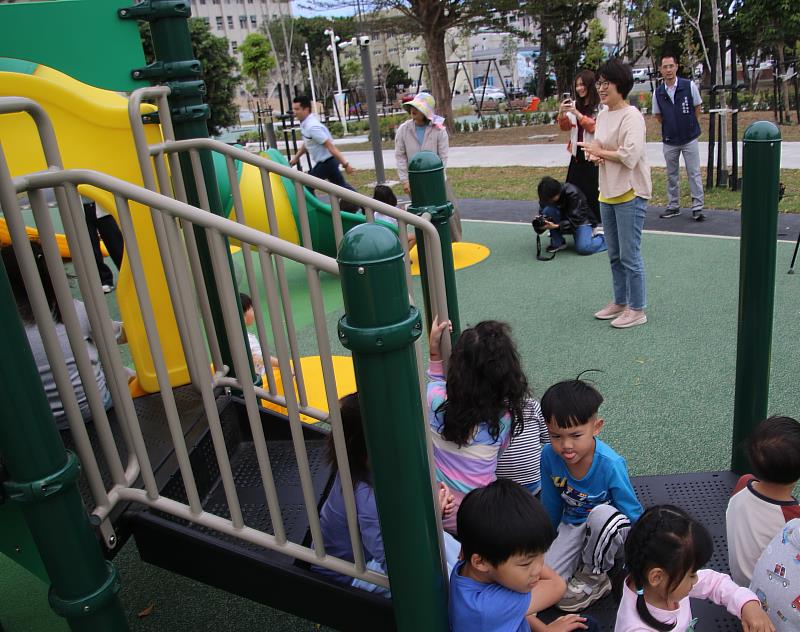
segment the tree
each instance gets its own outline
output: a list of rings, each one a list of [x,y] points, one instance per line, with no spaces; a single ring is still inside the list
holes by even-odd
[[[445,39],[448,30],[456,28],[475,29],[482,27],[494,28],[498,31],[508,31],[509,27],[503,13],[519,8],[519,3],[507,0],[364,0],[359,2],[362,10],[377,12],[377,16],[369,20],[368,27],[372,30],[420,36],[425,44],[431,81],[431,91],[437,103],[437,108],[452,132],[452,106],[448,73]],[[342,6],[342,0],[312,0],[311,4],[319,8],[328,9]]]
[[[206,87],[205,101],[210,107],[211,115],[207,122],[209,134],[216,135],[225,127],[229,127],[238,123],[238,108],[234,102],[236,88],[239,82],[238,71],[238,64],[228,51],[228,41],[224,38],[213,36],[203,18],[192,18],[188,21],[194,57],[201,62],[203,71],[202,77]],[[154,60],[152,41],[149,26],[146,22],[139,22],[140,34],[146,62],[151,64]]]
[[[244,76],[251,80],[250,91],[259,96],[263,95],[266,82],[276,64],[268,39],[261,33],[255,32],[247,35],[239,48],[243,58],[242,65],[242,72]]]
[[[405,70],[393,64],[385,64],[380,69],[384,84],[387,87],[396,88],[399,84],[408,87],[412,82],[412,80]]]
[[[519,48],[516,40],[517,39],[507,34],[503,39],[501,44],[502,56],[502,62],[511,72],[512,88],[518,88],[517,57]]]
[[[796,0],[737,0],[735,8],[735,19],[739,24],[741,30],[756,34],[756,44],[760,47],[768,50],[777,56],[781,73],[786,73],[785,55],[787,48],[796,47],[798,38],[800,38],[800,12],[798,12]],[[780,81],[785,113],[789,114],[789,98],[787,81]]]
[[[540,54],[537,62],[538,96],[545,96],[546,81],[549,74],[549,63],[554,67],[559,92],[569,91],[582,53],[586,48],[588,40],[587,35],[588,24],[595,14],[600,0],[529,0],[525,7],[532,17],[538,21],[540,30]]]
[[[601,64],[605,61],[606,56],[606,52],[602,45],[605,35],[605,31],[599,19],[594,18],[589,22],[588,29],[588,37],[583,64],[586,69],[597,70]]]

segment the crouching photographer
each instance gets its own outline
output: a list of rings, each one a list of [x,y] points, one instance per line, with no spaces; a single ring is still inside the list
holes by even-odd
[[[550,177],[543,177],[538,186],[540,215],[534,218],[532,224],[537,234],[541,234],[546,230],[550,230],[550,244],[545,251],[555,253],[566,248],[565,234],[573,234],[575,250],[579,255],[589,255],[607,250],[604,234],[595,234],[590,224],[591,215],[586,198],[582,191],[572,184],[568,183],[563,184]]]

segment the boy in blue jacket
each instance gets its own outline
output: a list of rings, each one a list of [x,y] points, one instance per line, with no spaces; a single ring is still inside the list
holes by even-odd
[[[541,461],[542,488],[541,499],[557,532],[557,536],[544,561],[567,582],[566,592],[557,607],[564,611],[576,612],[584,609],[610,592],[611,584],[608,575],[633,523],[641,516],[642,509],[629,478],[625,460],[610,447],[596,438],[605,421],[597,414],[603,399],[599,392],[586,382],[576,379],[561,382],[550,387],[542,397],[541,405],[552,443],[543,449]]]

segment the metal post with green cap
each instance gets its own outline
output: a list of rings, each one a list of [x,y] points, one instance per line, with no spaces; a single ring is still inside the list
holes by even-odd
[[[402,248],[396,235],[387,228],[374,224],[364,224],[348,231],[340,244],[338,258],[345,312],[339,323],[339,336],[343,345],[351,350],[389,575],[397,627],[400,632],[445,632],[448,628],[445,582],[442,568],[425,433],[426,427],[419,392],[418,375],[413,343],[423,333],[419,312],[409,305]]]
[[[4,348],[0,358],[0,443],[10,478],[3,486],[10,501],[19,503],[51,582],[49,597],[50,606],[59,615],[66,618],[71,630],[78,632],[122,632],[129,629],[118,597],[119,581],[114,565],[104,560],[81,499],[76,480],[80,469],[75,455],[66,451],[58,433],[16,306],[4,265],[0,259],[0,328],[4,333]]]
[[[732,470],[741,474],[748,470],[748,464],[743,444],[755,425],[767,415],[773,321],[781,138],[779,129],[769,121],[759,121],[749,126],[743,137],[743,161],[738,328],[732,454]]]
[[[209,105],[202,103],[206,92],[201,63],[194,56],[188,22],[191,12],[189,2],[182,0],[145,0],[133,6],[117,10],[120,19],[135,19],[147,21],[150,27],[155,61],[146,67],[132,70],[133,79],[150,80],[155,84],[161,82],[170,87],[168,101],[176,140],[208,137],[207,119],[210,115]],[[213,275],[209,246],[203,229],[194,227],[200,260],[223,361],[230,369],[230,375],[234,376],[233,362],[220,305],[220,301]],[[225,215],[216,177],[211,152],[200,149],[199,154],[204,184],[211,212],[220,216]],[[190,156],[183,152],[180,156],[181,169],[188,202],[199,207],[199,197],[193,174]],[[232,258],[228,251],[228,261],[234,285],[237,286]],[[251,376],[258,378],[250,358]],[[241,330],[245,330],[240,304]]]
[[[451,339],[454,345],[460,333],[460,322],[449,219],[453,213],[453,205],[447,199],[443,161],[434,152],[422,151],[413,156],[408,167],[411,202],[408,211],[418,215],[429,213],[433,224],[440,236],[444,277],[449,319],[453,326]],[[421,230],[416,230],[417,248],[424,299],[427,326],[429,331],[432,317],[426,266],[424,235]]]

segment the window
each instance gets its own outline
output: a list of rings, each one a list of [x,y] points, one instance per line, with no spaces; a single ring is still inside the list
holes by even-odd
[[[245,15],[241,15],[240,14],[239,19],[240,28],[245,28],[247,23],[247,16]]]
[[[254,0],[248,0],[248,4],[253,4],[254,2]]]
[[[206,0],[200,0],[199,4],[204,5],[206,4]]]
[[[234,24],[233,23],[233,16],[229,16],[231,15],[227,16],[227,24],[228,28],[233,28]]]
[[[235,41],[231,41],[231,46],[233,54],[234,53],[236,53],[238,49],[238,43]]]
[[[210,18],[208,17],[204,17],[202,18],[206,26],[209,26],[210,24]]]
[[[216,28],[219,29],[223,29],[223,20],[222,16],[216,16]]]
[[[256,15],[250,15],[250,22],[251,26],[256,27],[258,23]]]

